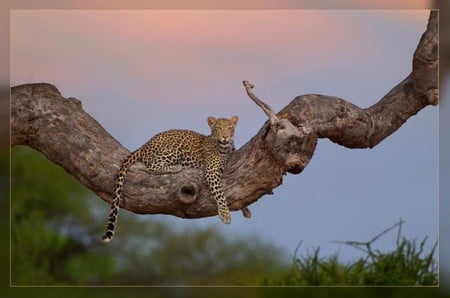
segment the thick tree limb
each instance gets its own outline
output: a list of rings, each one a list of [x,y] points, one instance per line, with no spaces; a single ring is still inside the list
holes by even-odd
[[[315,94],[299,96],[277,114],[254,95],[249,82],[244,82],[247,93],[266,112],[270,119],[252,139],[231,155],[223,174],[223,188],[232,210],[239,210],[253,203],[282,183],[282,177],[286,172],[300,173],[312,158],[318,138],[327,138],[340,145],[351,148],[372,148],[396,130],[409,118],[428,105],[436,105],[438,101],[438,40],[437,11],[432,11],[428,25],[414,54],[412,72],[377,103],[366,109],[362,109],[340,98]],[[64,98],[55,87],[49,84],[27,84],[11,88],[11,145],[21,144],[32,147],[46,155],[48,159],[59,165],[107,202],[111,202],[114,184],[120,165],[129,152],[82,109],[81,102],[74,98]],[[196,218],[217,215],[217,208],[200,170],[188,169],[176,174],[164,175],[150,175],[142,164],[135,164],[126,177],[122,207],[135,213],[148,214],[169,214],[186,218]],[[105,218],[109,209],[105,207]],[[245,208],[243,213],[250,214]]]

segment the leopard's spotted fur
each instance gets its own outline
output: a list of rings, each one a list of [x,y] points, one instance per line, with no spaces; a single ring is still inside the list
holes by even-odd
[[[230,152],[234,150],[234,130],[238,121],[238,116],[234,116],[229,119],[208,117],[208,123],[211,129],[211,134],[206,136],[199,133],[187,130],[171,130],[157,134],[141,147],[127,157],[121,166],[115,186],[114,197],[112,202],[106,231],[102,238],[105,243],[111,241],[114,235],[118,212],[120,203],[122,187],[126,173],[131,165],[138,161],[143,162],[153,174],[173,173],[181,171],[185,167],[201,168],[211,191],[217,203],[219,217],[225,223],[230,223],[231,217],[221,184],[221,178],[224,165]]]

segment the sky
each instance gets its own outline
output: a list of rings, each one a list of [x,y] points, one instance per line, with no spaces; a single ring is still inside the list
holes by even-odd
[[[65,97],[74,97],[80,99],[86,112],[95,118],[110,134],[132,152],[158,132],[173,128],[191,129],[208,134],[207,116],[231,117],[236,114],[241,117],[236,130],[235,147],[240,147],[253,137],[268,118],[247,96],[241,82],[246,79],[255,85],[254,93],[277,111],[284,107],[296,96],[311,93],[338,96],[361,107],[367,107],[375,103],[411,72],[412,55],[427,24],[429,10],[135,10],[11,10],[10,53],[10,85],[37,82],[47,82],[55,85]],[[272,196],[265,196],[250,207],[253,217],[247,220],[238,212],[233,213],[232,225],[224,226],[217,217],[189,220],[162,215],[137,215],[144,222],[151,217],[185,228],[192,226],[215,226],[231,238],[235,235],[256,235],[283,248],[289,257],[301,240],[300,253],[304,253],[319,245],[324,256],[337,252],[344,261],[360,256],[359,250],[331,242],[337,240],[366,241],[401,219],[407,221],[402,230],[404,237],[421,240],[428,235],[428,250],[438,238],[438,107],[427,107],[411,118],[397,131],[373,149],[346,149],[324,139],[320,139],[313,159],[300,175],[287,175]],[[373,247],[383,250],[394,249],[396,234],[392,233],[377,241]],[[105,203],[105,222],[110,208]]]

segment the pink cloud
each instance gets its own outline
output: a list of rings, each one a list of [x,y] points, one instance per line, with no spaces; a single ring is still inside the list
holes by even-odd
[[[182,10],[131,10],[127,11],[69,11],[46,11],[46,20],[50,18],[57,27],[57,31],[45,27],[48,38],[54,38],[56,34],[66,31],[66,37],[78,39],[82,42],[82,36],[88,36],[98,49],[114,51],[114,46],[121,48],[125,46],[149,46],[153,49],[159,49],[163,48],[165,53],[179,52],[178,46],[183,46],[182,50],[209,48],[249,48],[253,50],[264,50],[268,49],[274,51],[292,46],[297,46],[298,50],[315,49],[320,51],[322,46],[332,45],[343,36],[342,32],[358,29],[346,27],[344,23],[331,16],[325,11],[303,11],[289,10],[281,11],[259,10],[220,10],[216,11],[204,10],[200,11]],[[319,32],[327,32],[328,36],[325,40]]]
[[[377,41],[365,36],[366,32],[338,11],[309,10],[81,10],[35,10],[31,11],[14,11],[12,15],[11,42],[12,82],[33,80],[54,82],[74,87],[92,82],[102,83],[117,89],[119,85],[136,91],[136,98],[148,99],[141,95],[150,93],[157,98],[184,98],[187,91],[197,98],[205,98],[199,87],[206,84],[216,89],[224,88],[224,82],[237,82],[243,79],[260,80],[266,82],[274,78],[296,73],[300,74],[349,63],[361,63],[376,50]],[[395,17],[406,13],[385,12]]]
[[[380,0],[376,1],[370,0],[352,0],[351,2],[347,2],[349,5],[360,8],[393,9],[425,9],[429,9],[432,1],[428,0],[398,0],[394,1],[390,0]]]

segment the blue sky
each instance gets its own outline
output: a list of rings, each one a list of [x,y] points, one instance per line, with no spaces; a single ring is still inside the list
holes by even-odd
[[[132,152],[158,132],[172,128],[185,128],[207,133],[206,117],[211,115],[228,117],[237,113],[240,117],[235,144],[240,147],[252,137],[266,120],[265,114],[246,95],[240,82],[245,79],[255,84],[255,93],[275,110],[281,109],[297,95],[316,93],[338,96],[362,107],[371,106],[410,72],[413,53],[426,26],[429,11],[423,10],[207,10],[203,11],[191,10],[16,10],[11,12],[11,84],[46,82],[55,84],[64,96],[81,99],[84,109]],[[438,230],[438,107],[427,107],[409,120],[396,132],[373,149],[359,150],[343,148],[324,139],[320,140],[313,158],[302,174],[285,176],[283,184],[274,191],[274,195],[264,197],[250,207],[254,216],[249,221],[236,212],[230,226],[223,225],[218,218],[187,220],[166,216],[138,216],[144,220],[151,217],[170,222],[181,227],[215,225],[231,237],[237,234],[255,234],[284,248],[287,253],[292,253],[299,241],[303,241],[300,253],[319,245],[324,255],[339,251],[342,258],[348,260],[360,254],[355,249],[329,242],[335,240],[367,240],[401,218],[407,222],[403,229],[404,236],[420,240],[429,235],[429,248],[437,240]],[[395,233],[377,241],[376,249],[392,249],[395,244]],[[105,220],[109,209],[105,203]]]

